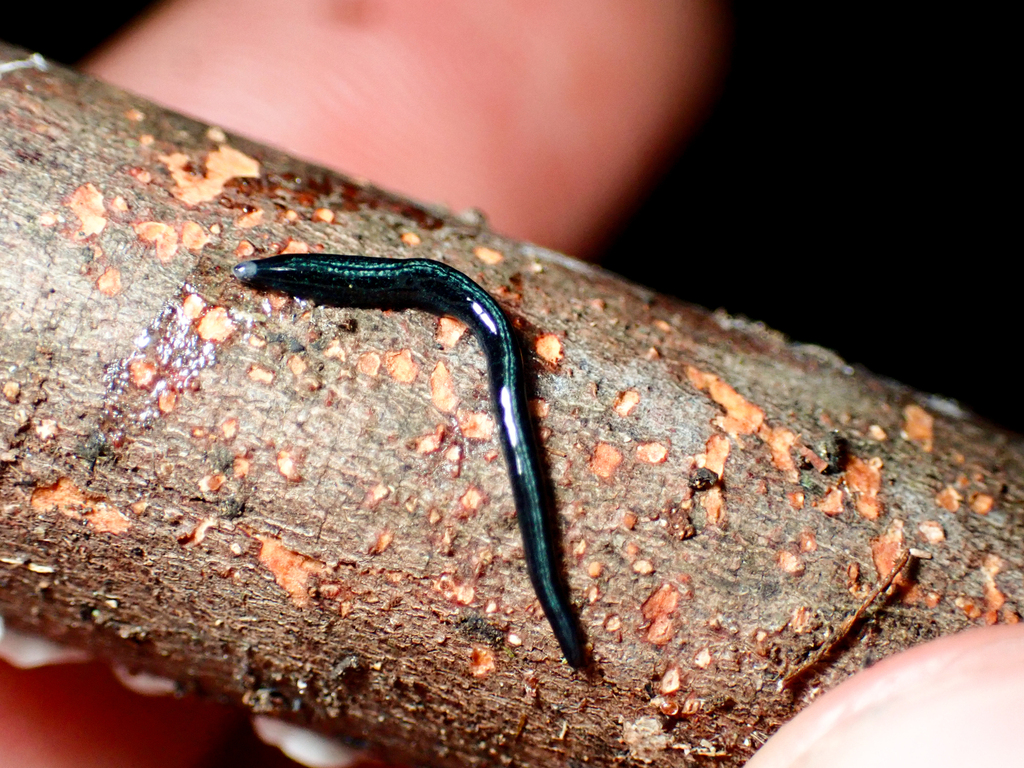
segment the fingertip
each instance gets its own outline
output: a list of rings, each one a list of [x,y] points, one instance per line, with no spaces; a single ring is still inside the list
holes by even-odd
[[[850,679],[823,696],[781,728],[747,764],[749,768],[848,768],[867,764],[953,766],[1007,763],[1018,750],[1015,734],[1024,730],[1024,624],[972,630],[934,641],[889,658]]]

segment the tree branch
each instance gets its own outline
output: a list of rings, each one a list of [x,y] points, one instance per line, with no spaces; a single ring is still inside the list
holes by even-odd
[[[376,744],[400,759],[443,766],[583,760],[593,766],[618,764],[626,756],[660,765],[740,765],[810,694],[780,683],[820,648],[912,545],[931,554],[895,579],[896,594],[862,617],[861,630],[814,670],[814,686],[830,688],[871,659],[977,623],[1017,621],[1022,597],[1022,450],[1020,440],[944,402],[850,368],[826,350],[793,344],[761,326],[680,303],[561,255],[499,237],[477,222],[419,205],[167,111],[63,68],[5,70],[0,81],[0,240],[0,522],[0,610],[9,624],[178,681],[187,689]],[[248,290],[229,276],[238,259],[302,250],[440,259],[477,279],[512,316],[527,351],[536,417],[560,519],[568,582],[593,650],[594,668],[582,675],[565,665],[528,583],[508,480],[493,431],[483,356],[470,335],[423,313],[328,309]],[[0,46],[0,61],[26,60],[25,52]],[[706,279],[745,279],[705,265]]]

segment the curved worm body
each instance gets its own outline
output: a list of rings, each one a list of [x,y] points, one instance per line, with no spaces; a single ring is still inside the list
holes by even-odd
[[[347,255],[287,255],[240,263],[234,267],[234,275],[243,282],[259,288],[272,289],[334,306],[385,309],[419,309],[438,315],[453,315],[473,330],[488,360],[491,390],[498,417],[500,440],[509,472],[530,580],[567,661],[574,667],[583,667],[586,661],[583,636],[569,604],[567,592],[559,575],[555,522],[549,506],[527,405],[524,370],[520,349],[507,318],[493,298],[468,276],[442,263],[424,259],[397,260]]]

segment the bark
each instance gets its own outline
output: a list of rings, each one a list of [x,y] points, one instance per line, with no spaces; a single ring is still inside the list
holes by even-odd
[[[975,624],[1017,621],[1022,599],[1022,442],[955,405],[851,368],[827,350],[795,344],[762,326],[680,303],[558,254],[491,234],[480,222],[413,203],[170,112],[66,69],[7,71],[0,80],[0,254],[0,610],[8,624],[180,682],[182,688],[376,745],[392,758],[433,765],[741,765],[764,739],[810,699],[874,659]],[[483,358],[473,338],[426,314],[323,308],[246,289],[229,276],[239,258],[302,250],[439,258],[472,276],[501,302],[520,330],[534,389],[536,420],[559,514],[567,578],[593,649],[593,669],[578,674],[566,666],[528,585],[506,472],[493,431]],[[855,622],[843,623],[912,547],[925,550]],[[833,639],[841,626],[851,633],[796,680],[783,681]],[[0,62],[24,58],[24,51],[0,46]],[[740,278],[710,269],[703,279]]]

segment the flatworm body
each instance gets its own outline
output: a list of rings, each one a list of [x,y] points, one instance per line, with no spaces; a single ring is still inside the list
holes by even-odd
[[[520,349],[507,317],[491,296],[466,275],[442,263],[424,259],[398,260],[349,255],[287,255],[240,263],[233,268],[236,278],[255,287],[271,289],[334,306],[385,309],[419,309],[438,315],[452,315],[468,325],[479,340],[488,361],[491,392],[498,417],[500,440],[509,472],[530,580],[567,661],[576,668],[586,665],[584,639],[568,600],[567,591],[559,575],[555,525],[539,462],[536,441],[528,413],[524,370]]]

